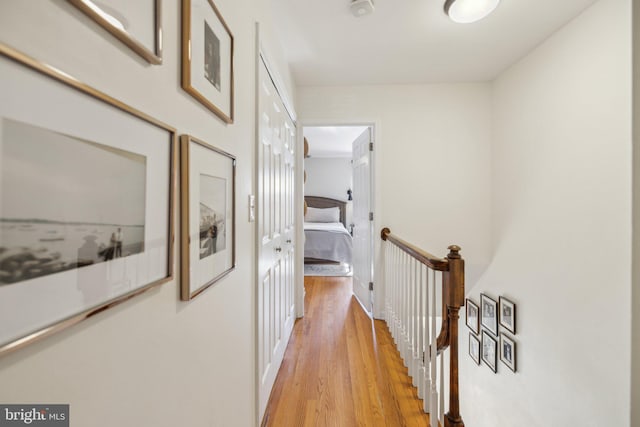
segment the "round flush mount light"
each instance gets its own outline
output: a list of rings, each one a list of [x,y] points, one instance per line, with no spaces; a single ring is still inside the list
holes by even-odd
[[[361,17],[373,13],[375,9],[374,5],[372,0],[352,0],[350,7],[351,13],[356,17]]]
[[[471,23],[482,19],[489,15],[499,4],[500,0],[446,0],[444,6],[444,10],[451,20],[457,23]]]

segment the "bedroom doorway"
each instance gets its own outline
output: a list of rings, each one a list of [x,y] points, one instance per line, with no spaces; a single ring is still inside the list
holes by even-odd
[[[304,264],[305,276],[352,276],[353,293],[368,314],[372,316],[373,298],[371,287],[373,280],[373,187],[371,153],[373,138],[373,125],[308,126],[303,125],[301,130],[304,138],[304,193],[305,203],[304,228]]]

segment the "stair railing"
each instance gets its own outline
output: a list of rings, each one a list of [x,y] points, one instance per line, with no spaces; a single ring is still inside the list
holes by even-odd
[[[449,246],[449,254],[444,258],[436,257],[393,235],[387,227],[381,231],[383,246],[385,289],[385,319],[403,360],[423,402],[424,411],[430,414],[430,427],[438,427],[438,423],[446,427],[465,427],[460,414],[458,378],[458,328],[459,310],[464,304],[464,262],[459,253],[461,248],[455,245]],[[445,384],[448,388],[448,410],[445,414]],[[448,376],[444,364],[448,363]],[[447,352],[450,359],[445,360]]]

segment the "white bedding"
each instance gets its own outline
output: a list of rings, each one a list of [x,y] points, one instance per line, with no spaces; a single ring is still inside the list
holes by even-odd
[[[326,223],[304,222],[305,239],[304,254],[305,258],[311,258],[327,260],[351,264],[352,262],[352,237],[342,223]]]

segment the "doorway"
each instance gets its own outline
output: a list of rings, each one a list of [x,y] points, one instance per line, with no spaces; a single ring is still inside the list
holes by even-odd
[[[303,193],[305,201],[304,230],[304,275],[352,276],[352,291],[366,312],[371,316],[373,312],[373,256],[374,252],[373,203],[374,192],[373,167],[373,149],[374,125],[370,124],[353,125],[302,125],[300,129],[304,150],[304,172]],[[301,287],[300,294],[304,294],[304,282],[296,284]]]

